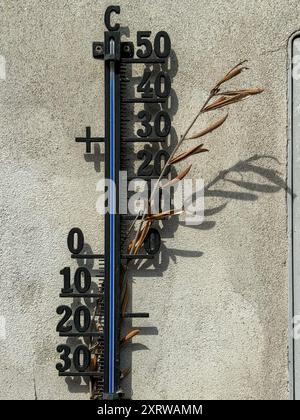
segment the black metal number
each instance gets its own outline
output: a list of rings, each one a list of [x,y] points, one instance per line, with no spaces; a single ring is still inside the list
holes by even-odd
[[[56,369],[60,372],[64,372],[70,368],[71,366],[71,361],[69,357],[71,351],[69,346],[65,345],[60,345],[58,346],[57,347],[57,352],[62,353],[64,353],[60,355],[60,359],[64,362],[64,366],[62,363],[57,363],[56,365]]]
[[[74,278],[75,287],[78,292],[83,294],[85,293],[90,289],[91,285],[91,275],[89,271],[86,267],[81,267],[76,270]],[[73,288],[71,288],[71,272],[70,267],[65,267],[64,269],[60,271],[60,274],[64,276],[64,286],[61,290],[62,293],[66,294],[70,294],[73,292]]]
[[[140,129],[137,131],[137,135],[140,137],[145,137],[150,136],[152,131],[152,127],[150,123],[152,117],[150,112],[143,110],[138,113],[138,118],[142,120],[141,123],[145,130]]]
[[[90,326],[91,321],[91,317],[89,309],[85,306],[80,306],[75,310],[74,315],[74,325],[77,331],[80,332],[84,332],[88,330]],[[81,322],[82,318],[83,320],[83,325]]]
[[[151,162],[153,157],[152,153],[148,150],[139,150],[139,152],[137,154],[137,158],[144,161],[138,170],[138,176],[151,176],[153,172],[153,168],[151,167],[149,167],[150,161]]]
[[[91,361],[91,357],[89,349],[85,346],[84,345],[80,345],[74,350],[73,359],[74,368],[79,372],[83,372],[87,370],[89,366]]]
[[[158,137],[164,137],[168,135],[170,131],[171,127],[171,122],[170,117],[168,113],[164,111],[161,111],[156,115],[154,123],[155,131],[155,132]],[[163,123],[163,129],[162,126],[162,121]]]
[[[85,306],[79,306],[74,313],[74,323],[75,329],[79,332],[83,332],[87,331],[90,326],[91,318],[89,309]],[[61,315],[64,314],[63,318],[59,322],[56,329],[58,332],[65,333],[72,331],[72,325],[65,326],[66,322],[70,319],[72,315],[72,311],[70,307],[63,305],[57,308],[57,314]],[[83,324],[80,323],[83,317]]]
[[[71,272],[70,267],[66,267],[60,271],[60,274],[64,276],[64,287],[61,289],[62,293],[72,293],[73,291],[73,289],[71,287]]]
[[[170,133],[171,127],[171,120],[169,114],[165,111],[161,111],[156,114],[154,121],[154,128],[155,134],[159,137],[166,137]],[[137,130],[137,135],[140,137],[149,137],[151,134],[153,129],[150,123],[152,117],[150,112],[143,110],[138,113],[138,118],[142,120],[141,123],[146,130],[140,129]]]
[[[166,72],[160,71],[156,76],[154,83],[154,90],[151,86],[151,77],[152,73],[149,69],[145,69],[142,79],[137,88],[137,92],[142,92],[142,98],[153,98],[154,94],[158,97],[162,98],[166,98],[170,95],[171,89],[171,81],[170,77]]]
[[[154,41],[154,49],[155,55],[159,58],[165,58],[169,56],[171,51],[171,42],[168,34],[164,31],[161,31],[156,34]],[[143,46],[146,48],[137,50],[137,56],[140,58],[147,58],[151,56],[153,49],[151,41],[148,39],[151,35],[151,31],[137,31],[137,46]]]
[[[151,81],[150,81],[152,73],[153,72],[148,69],[145,69],[142,79],[137,88],[137,92],[142,92],[142,97],[145,98],[152,98],[153,96],[153,88],[151,88]]]
[[[168,152],[164,150],[160,150],[156,153],[154,161],[154,167],[155,171],[158,176],[161,174],[162,170],[163,167],[168,160],[170,156]],[[165,176],[168,175],[169,171],[170,171],[170,167],[168,167],[168,168],[164,173]],[[164,165],[162,167],[162,161],[164,161]]]
[[[160,71],[157,75],[155,82],[155,92],[158,97],[162,98],[166,98],[170,95],[171,89],[171,81],[170,77],[167,73]]]
[[[157,34],[154,41],[154,50],[157,57],[161,58],[165,58],[169,56],[171,49],[171,42],[168,34],[164,31],[161,31],[157,33]],[[163,49],[162,46],[162,40],[163,42]]]
[[[73,360],[74,368],[79,372],[83,372],[87,370],[90,364],[91,358],[90,352],[88,348],[84,345],[80,345],[75,348],[73,355]],[[64,372],[71,368],[71,361],[70,357],[71,351],[70,347],[66,345],[59,345],[57,348],[57,352],[61,353],[60,358],[65,364],[59,363],[56,364],[56,369],[60,372]]]
[[[159,176],[161,174],[162,168],[162,160],[166,163],[170,156],[168,152],[164,150],[160,150],[155,154],[154,159],[151,151],[143,149],[144,150],[140,150],[137,154],[137,158],[144,161],[138,170],[138,176],[148,176],[155,175]],[[170,168],[169,168],[165,171],[164,175],[168,174],[170,170]],[[154,161],[154,165],[150,167],[150,163],[153,159]]]
[[[82,232],[79,228],[73,228],[69,233],[67,241],[69,251],[73,254],[78,254],[82,251],[84,244],[84,236]],[[77,245],[75,239],[77,236]]]
[[[76,270],[74,280],[75,286],[78,292],[81,293],[85,293],[90,289],[91,285],[91,275],[89,271],[86,267],[81,267]]]
[[[151,255],[152,255],[156,254],[159,250],[161,245],[161,238],[160,234],[156,229],[152,228],[151,228],[148,233],[145,240],[144,245],[144,247],[147,253]]]
[[[63,317],[59,322],[56,329],[59,332],[65,333],[70,331],[72,330],[72,326],[71,325],[65,326],[64,324],[69,320],[72,315],[72,310],[68,306],[62,305],[63,306],[59,306],[56,311],[58,315],[63,315],[61,314],[65,313]]]
[[[138,31],[137,34],[137,46],[143,46],[145,47],[143,51],[143,49],[138,49],[137,52],[137,56],[140,58],[147,58],[151,56],[153,49],[151,41],[148,39],[151,35],[151,31]]]

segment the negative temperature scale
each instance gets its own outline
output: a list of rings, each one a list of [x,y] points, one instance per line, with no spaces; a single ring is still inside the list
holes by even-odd
[[[59,296],[64,299],[96,299],[97,305],[93,314],[87,305],[80,305],[74,310],[65,305],[57,307],[57,314],[63,315],[56,328],[60,337],[76,337],[82,342],[73,349],[68,345],[62,344],[57,347],[61,360],[56,366],[60,376],[81,377],[90,378],[91,399],[120,399],[123,395],[121,388],[122,372],[120,368],[120,329],[123,318],[148,317],[148,313],[126,313],[122,308],[124,267],[131,261],[137,259],[152,259],[160,248],[160,235],[157,229],[151,228],[144,243],[144,251],[135,255],[124,249],[122,233],[130,220],[135,219],[134,215],[119,215],[120,198],[119,193],[119,171],[124,169],[127,147],[133,142],[146,143],[148,147],[139,151],[136,157],[142,161],[136,176],[148,182],[160,176],[163,161],[166,162],[169,156],[168,152],[161,148],[153,154],[149,149],[149,144],[166,142],[171,129],[171,119],[166,106],[171,90],[171,80],[167,70],[168,57],[171,51],[171,41],[165,30],[152,35],[150,31],[137,31],[136,44],[121,41],[120,25],[111,23],[112,15],[120,14],[120,6],[109,6],[105,13],[105,25],[107,29],[104,35],[104,42],[93,42],[93,57],[104,61],[105,71],[105,137],[92,137],[90,127],[86,127],[86,136],[76,138],[76,142],[85,143],[87,153],[91,153],[92,143],[104,143],[105,151],[105,177],[115,183],[117,189],[109,191],[110,212],[105,215],[105,254],[86,254],[84,250],[84,233],[77,227],[70,230],[67,241],[71,257],[83,262],[92,259],[99,262],[99,290],[95,293],[91,292],[92,274],[87,266],[82,265],[72,274],[69,266],[62,269],[60,273],[63,277],[63,287]],[[135,121],[129,110],[135,103],[148,104],[157,104],[159,111],[154,114],[147,109],[138,112],[137,119],[140,127],[133,136],[128,134],[128,123]],[[129,88],[132,65],[143,64],[144,70],[133,95]]]

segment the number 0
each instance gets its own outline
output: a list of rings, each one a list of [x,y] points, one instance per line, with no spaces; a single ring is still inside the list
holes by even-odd
[[[157,57],[161,58],[165,58],[169,56],[171,49],[171,42],[168,34],[164,31],[161,31],[157,33],[157,34],[154,41],[154,50]],[[162,45],[162,40],[163,42],[163,48]]]
[[[83,345],[79,345],[75,350],[73,356],[73,361],[74,367],[77,371],[82,372],[86,371],[90,365],[91,357],[89,349],[85,346]]]
[[[171,122],[169,114],[164,111],[161,111],[156,115],[154,124],[155,128],[155,131],[158,137],[164,137],[168,136],[169,133],[171,128]],[[162,126],[162,122],[163,124],[163,129]]]
[[[150,255],[154,255],[159,251],[161,244],[161,238],[160,234],[156,229],[152,228],[151,228],[148,233],[144,243],[144,245],[146,252]]]
[[[73,254],[78,254],[82,251],[84,244],[84,236],[82,231],[78,228],[73,228],[69,233],[67,241],[69,251]],[[77,244],[75,243],[75,239],[77,236]]]

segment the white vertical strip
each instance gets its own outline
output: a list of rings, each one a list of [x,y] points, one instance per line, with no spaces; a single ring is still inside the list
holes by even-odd
[[[0,80],[6,80],[6,60],[4,56],[2,55],[0,55]]]
[[[0,340],[5,340],[6,338],[6,320],[4,316],[0,316]]]
[[[288,185],[290,189],[290,194],[288,194],[289,220],[289,237],[290,241],[289,262],[289,285],[290,291],[289,296],[290,300],[290,331],[289,354],[290,380],[290,395],[292,399],[300,400],[300,33],[294,35],[291,39],[289,44],[290,48],[289,90],[289,147],[288,145],[289,156]]]

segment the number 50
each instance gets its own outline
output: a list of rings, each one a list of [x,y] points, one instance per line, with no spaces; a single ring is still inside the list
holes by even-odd
[[[151,31],[137,31],[137,46],[143,46],[145,49],[137,49],[137,56],[140,58],[147,58],[151,56],[154,50],[155,55],[159,58],[165,58],[169,56],[171,49],[171,42],[167,32],[163,31],[158,32],[154,40],[154,49],[151,42],[149,39],[151,35]]]

